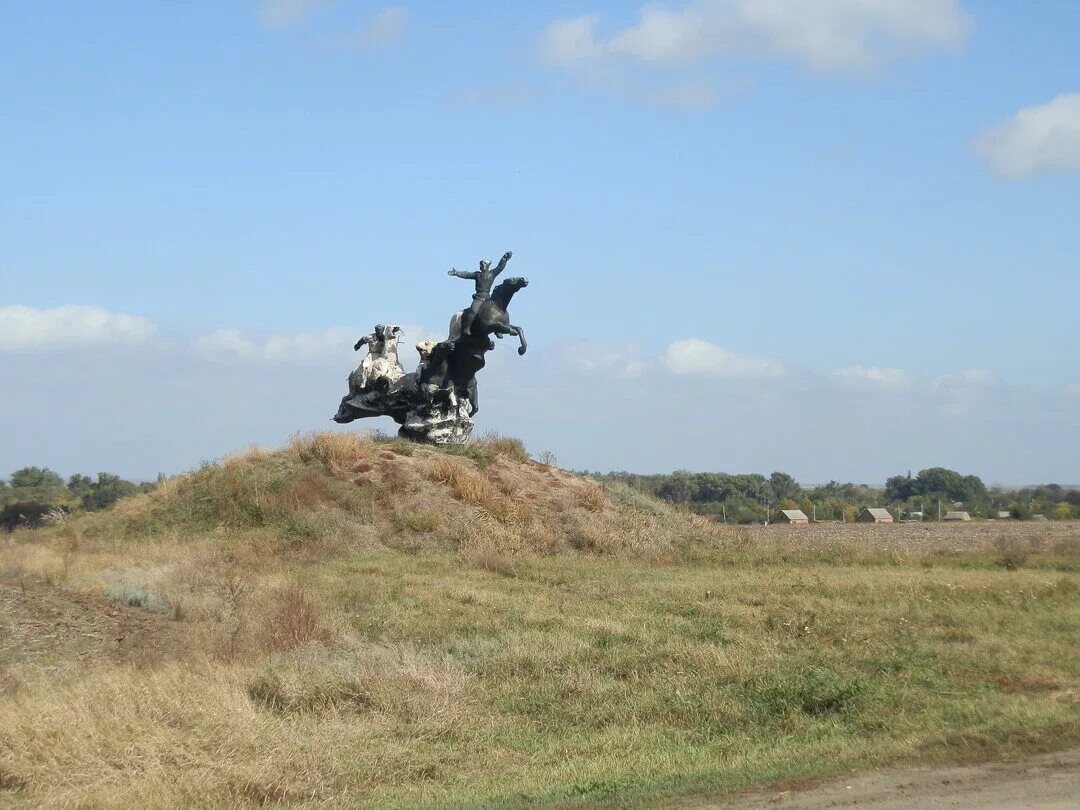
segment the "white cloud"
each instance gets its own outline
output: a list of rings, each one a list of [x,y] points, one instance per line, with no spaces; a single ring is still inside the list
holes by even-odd
[[[597,13],[569,20],[557,19],[540,35],[540,48],[546,60],[552,64],[566,66],[601,56],[604,50],[594,41],[593,29],[599,18]]]
[[[701,339],[692,338],[671,343],[666,349],[664,357],[664,365],[670,373],[682,375],[701,375],[726,378],[772,378],[786,375],[786,368],[780,363],[772,360],[737,354]]]
[[[68,346],[135,343],[143,342],[156,332],[155,324],[143,317],[111,312],[100,307],[76,305],[61,306],[49,309],[13,305],[0,308],[0,350],[18,350]]]
[[[1040,173],[1060,171],[1080,171],[1080,93],[1061,94],[1048,103],[1022,109],[1006,121],[980,135],[972,144],[974,151],[986,159],[997,174],[1010,179],[1024,179]]]
[[[933,384],[935,388],[985,388],[995,386],[1001,381],[995,373],[982,369],[969,369],[964,371],[940,375],[935,379]]]
[[[651,105],[685,111],[702,110],[716,106],[719,99],[716,91],[711,85],[701,82],[684,82],[665,86],[646,94],[645,99]]]
[[[255,338],[238,329],[221,329],[196,339],[193,345],[198,353],[208,358],[223,361],[308,362],[341,357],[348,354],[355,342],[365,332],[351,327],[336,327],[320,332],[310,332],[291,335],[275,335],[262,339]],[[416,355],[411,355],[415,343],[424,340],[444,340],[446,335],[433,332],[421,326],[403,325],[399,346],[399,357],[407,369]]]
[[[201,337],[195,341],[194,346],[199,353],[211,358],[221,360],[302,362],[341,354],[348,349],[357,338],[356,329],[336,328],[320,333],[307,333],[271,336],[263,340],[255,339],[238,329],[222,329]]]
[[[880,389],[887,390],[904,390],[913,387],[916,377],[901,369],[857,365],[834,370],[829,375],[833,380],[852,387]]]
[[[383,9],[370,17],[365,21],[356,42],[358,46],[365,48],[387,48],[399,44],[404,37],[409,16],[408,9],[403,6],[392,6]]]
[[[258,6],[257,13],[260,24],[268,28],[284,28],[296,26],[304,22],[316,12],[334,5],[337,0],[261,0]]]
[[[586,342],[580,342],[565,347],[563,351],[564,362],[574,371],[586,375],[614,376],[621,378],[636,378],[642,376],[649,367],[650,363],[644,356],[641,344],[631,343],[616,345],[599,345]]]
[[[651,5],[643,7],[635,24],[617,31],[605,41],[595,35],[598,14],[554,21],[540,37],[541,51],[549,63],[564,66],[619,55],[652,64],[671,64],[695,61],[713,55],[786,59],[818,71],[829,72],[871,69],[883,63],[933,48],[957,48],[966,41],[972,22],[956,0],[721,0],[693,0],[677,10]]]

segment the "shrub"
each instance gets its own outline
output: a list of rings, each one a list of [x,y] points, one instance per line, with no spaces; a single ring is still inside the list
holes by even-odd
[[[536,454],[535,461],[539,464],[550,467],[558,467],[557,457],[550,451],[546,450]]]
[[[994,545],[996,551],[995,564],[1008,570],[1014,570],[1022,567],[1027,561],[1030,555],[1030,549],[1024,546],[1022,542],[1015,538],[1005,535],[1001,535],[995,540]]]
[[[33,527],[43,525],[46,517],[53,508],[53,504],[35,501],[17,501],[6,506],[0,513],[0,522],[5,530],[10,532],[19,527]]]
[[[106,593],[108,599],[132,607],[136,607],[160,613],[169,613],[173,610],[171,602],[167,597],[150,592],[146,588],[125,582],[120,582],[111,586]]]
[[[291,582],[275,592],[263,617],[263,641],[266,648],[273,651],[289,651],[316,642],[327,642],[331,634],[326,624],[321,606],[312,599],[302,585]]]

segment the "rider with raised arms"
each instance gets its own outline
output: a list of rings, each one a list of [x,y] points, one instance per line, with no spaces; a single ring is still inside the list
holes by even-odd
[[[480,270],[473,272],[458,271],[452,268],[447,274],[456,277],[475,281],[475,289],[470,306],[462,314],[460,329],[462,335],[470,334],[472,324],[484,302],[490,297],[492,287],[496,278],[505,268],[512,255],[512,251],[507,251],[493,270],[489,260],[480,260],[479,265]]]

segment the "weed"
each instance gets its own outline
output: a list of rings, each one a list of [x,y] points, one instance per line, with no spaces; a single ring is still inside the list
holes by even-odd
[[[812,716],[821,716],[844,713],[853,709],[867,689],[860,679],[843,675],[816,665],[812,665],[790,672],[779,672],[751,682],[744,687],[745,700],[752,715],[761,722],[773,722],[784,719],[792,712],[800,712]]]
[[[331,634],[321,607],[301,584],[290,582],[272,594],[262,616],[262,640],[265,648],[272,651],[283,652],[317,642],[324,643],[329,642]]]
[[[995,564],[1008,570],[1013,570],[1023,567],[1030,557],[1030,550],[1020,541],[1006,535],[1000,535],[993,544],[996,551]]]
[[[443,522],[442,514],[435,510],[427,509],[407,510],[394,512],[390,519],[401,529],[423,534],[433,532],[440,528]]]
[[[165,613],[170,613],[173,609],[169,599],[164,596],[152,593],[144,587],[139,586],[126,582],[118,582],[108,588],[106,595],[111,600],[127,606],[140,608],[154,612]]]

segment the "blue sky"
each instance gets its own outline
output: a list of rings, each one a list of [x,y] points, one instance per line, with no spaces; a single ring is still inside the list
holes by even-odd
[[[807,483],[835,478],[877,482],[896,472],[943,463],[1000,483],[1080,482],[1080,355],[1076,314],[1080,249],[1080,8],[1069,0],[1023,4],[945,0],[680,0],[656,6],[584,1],[519,4],[270,0],[262,2],[0,4],[0,180],[0,419],[0,474],[32,462],[67,472],[107,469],[138,477],[176,471],[250,443],[277,444],[294,432],[325,427],[356,360],[350,344],[377,321],[410,324],[409,339],[439,332],[471,291],[444,271],[513,249],[511,272],[531,277],[512,312],[530,335],[530,353],[521,359],[503,347],[482,377],[481,428],[520,435],[532,450],[553,450],[563,465],[590,469],[788,471]]]

